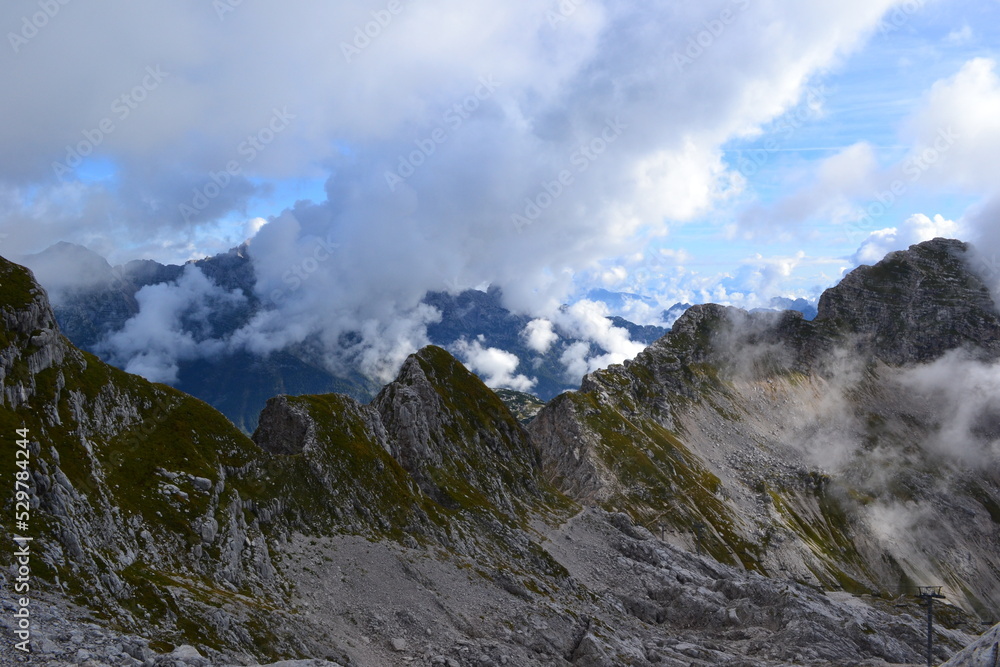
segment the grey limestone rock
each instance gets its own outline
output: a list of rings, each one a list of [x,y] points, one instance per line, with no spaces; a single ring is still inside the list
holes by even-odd
[[[1000,663],[1000,624],[992,628],[942,665],[942,667],[997,667]]]

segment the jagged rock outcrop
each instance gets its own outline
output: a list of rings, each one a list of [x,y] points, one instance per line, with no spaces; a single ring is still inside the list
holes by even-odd
[[[583,426],[580,411],[587,408],[578,405],[572,394],[564,394],[552,400],[550,409],[543,409],[530,424],[531,432],[535,441],[543,444],[539,451],[547,479],[559,486],[561,490],[582,503],[589,504],[601,501],[612,495],[616,484],[615,476],[598,452],[601,444],[599,436]]]
[[[278,397],[268,402],[254,437],[256,442],[273,455],[253,474],[258,511],[274,533],[329,534],[343,532],[400,540],[415,546],[416,539],[429,540],[444,539],[445,528],[431,519],[437,509],[421,493],[415,481],[391,454],[388,436],[377,411],[346,396],[332,394],[322,396]]]
[[[254,442],[264,450],[273,454],[285,455],[298,454],[316,444],[315,422],[309,417],[308,411],[304,406],[298,405],[286,396],[279,396],[269,401],[262,413],[262,417],[253,437]]]
[[[483,501],[507,513],[525,505],[524,500],[539,496],[537,455],[525,430],[499,398],[474,375],[441,348],[430,345],[406,360],[394,381],[386,386],[371,403],[379,413],[390,439],[390,451],[414,477],[423,490],[437,500],[458,506]],[[449,497],[450,491],[466,488],[465,498]]]
[[[421,502],[421,495],[448,510],[473,509],[510,515],[521,512],[543,497],[539,484],[540,463],[525,430],[493,392],[443,349],[429,346],[407,358],[394,381],[386,385],[370,405],[363,405],[346,396],[290,397],[280,396],[268,402],[253,440],[265,450],[278,455],[304,454],[311,459],[321,455],[321,450],[338,452],[332,461],[312,465],[315,471],[331,472],[341,463],[362,455],[383,461],[376,474],[392,469],[403,474],[412,488],[396,499],[384,499],[389,506],[405,507]],[[385,504],[362,498],[358,503],[371,509]],[[399,486],[398,482],[372,485],[381,489]]]
[[[0,337],[0,381],[3,387],[2,405],[13,410],[34,396],[36,389],[35,377],[40,372],[62,362],[69,348],[65,341],[58,335],[54,314],[44,292],[34,282],[29,272],[18,266],[5,261],[0,263],[0,318],[3,326],[3,333]]]

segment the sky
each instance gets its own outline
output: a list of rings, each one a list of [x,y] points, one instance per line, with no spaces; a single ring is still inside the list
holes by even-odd
[[[996,0],[673,0],[655,3],[621,0],[512,0],[506,3],[394,0],[342,3],[309,0],[179,0],[163,3],[110,0],[94,5],[68,0],[10,0],[1,6],[0,84],[6,92],[0,104],[0,254],[18,257],[62,240],[87,246],[115,264],[142,257],[170,264],[215,254],[248,240],[266,310],[227,344],[262,353],[314,337],[333,347],[346,331],[360,332],[364,345],[352,353],[372,370],[389,369],[425,338],[424,327],[438,315],[420,302],[425,292],[499,285],[509,308],[558,326],[561,304],[580,302],[579,317],[560,326],[588,332],[600,307],[579,299],[594,288],[645,295],[621,313],[640,323],[661,323],[662,309],[675,302],[718,302],[754,308],[777,296],[815,298],[853,267],[938,235],[977,242],[990,257],[1000,243],[993,221],[1000,215],[1000,78],[1000,3]],[[178,305],[203,293],[222,300],[217,287],[190,276],[162,301]],[[159,306],[160,326],[182,307]],[[491,351],[469,341],[470,354]]]

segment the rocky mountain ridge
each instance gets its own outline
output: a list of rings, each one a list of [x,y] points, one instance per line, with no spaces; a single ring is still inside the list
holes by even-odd
[[[242,664],[281,659],[320,659],[332,664],[766,665],[912,663],[922,661],[922,609],[901,596],[911,584],[944,583],[950,603],[939,607],[938,652],[943,659],[969,642],[997,607],[998,485],[996,458],[989,459],[993,413],[979,414],[963,456],[935,448],[948,409],[932,379],[908,375],[950,360],[954,345],[978,346],[988,361],[995,311],[961,261],[964,244],[935,240],[892,259],[899,271],[872,270],[847,284],[876,296],[898,292],[897,277],[934,270],[948,274],[941,303],[958,302],[952,314],[904,331],[910,342],[880,335],[880,327],[854,332],[849,300],[832,298],[814,323],[793,314],[746,313],[716,306],[696,306],[633,362],[588,375],[580,389],[551,400],[525,428],[493,393],[442,349],[430,347],[408,359],[398,377],[367,404],[337,394],[273,398],[251,440],[201,401],[111,368],[63,339],[43,293],[25,269],[0,261],[0,373],[3,385],[0,427],[5,435],[26,427],[32,435],[33,586],[42,605],[34,646],[39,664],[73,664],[82,655],[96,665]],[[885,310],[902,303],[903,321],[925,305],[886,297]],[[929,340],[953,329],[959,333],[936,349]],[[913,352],[923,357],[900,365],[891,355]],[[0,474],[13,475],[13,457],[0,462]],[[11,571],[4,571],[5,605],[9,599]],[[13,562],[9,542],[0,557]],[[5,645],[8,660],[23,658]]]
[[[946,352],[966,347],[978,363],[993,360],[1000,335],[1000,317],[984,283],[961,264],[966,244],[938,239],[892,255],[874,267],[861,267],[823,295],[817,320],[808,323],[796,313],[750,313],[713,305],[695,306],[677,321],[671,332],[632,361],[587,375],[579,392],[564,395],[549,403],[529,426],[548,475],[570,496],[618,508],[628,507],[635,519],[666,522],[686,548],[703,548],[721,560],[771,574],[783,572],[804,580],[857,592],[932,582],[946,584],[950,598],[970,610],[987,612],[1000,606],[1000,592],[989,546],[999,538],[1000,462],[991,447],[998,426],[993,412],[981,415],[982,444],[969,432],[968,455],[985,446],[976,462],[929,444],[948,417],[946,405],[933,405],[910,369],[947,359]]]

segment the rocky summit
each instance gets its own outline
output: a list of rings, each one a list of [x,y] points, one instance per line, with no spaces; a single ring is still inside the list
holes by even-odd
[[[251,438],[200,400],[110,367],[62,337],[45,294],[27,269],[0,259],[0,427],[5,516],[22,521],[0,548],[4,637],[0,663],[52,665],[417,665],[732,666],[926,664],[926,610],[916,596],[922,586],[941,587],[935,611],[933,660],[967,665],[995,663],[995,631],[959,653],[1000,618],[1000,406],[994,397],[1000,316],[984,277],[969,268],[965,243],[936,239],[856,270],[822,296],[815,320],[794,312],[749,312],[712,305],[694,306],[634,360],[589,374],[580,388],[540,405],[521,394],[499,397],[441,348],[428,347],[407,358],[396,378],[366,404],[340,394],[277,396],[267,402]],[[27,485],[20,507],[13,480]]]

